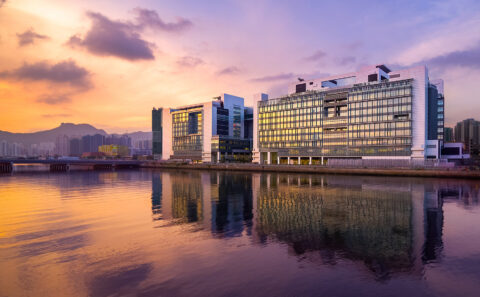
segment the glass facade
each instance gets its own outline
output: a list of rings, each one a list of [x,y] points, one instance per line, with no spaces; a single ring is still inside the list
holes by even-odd
[[[218,154],[216,158],[218,159],[217,162],[235,161],[238,162],[251,162],[252,158],[251,157],[252,143],[252,139],[232,138],[217,135],[212,137],[211,146],[211,150],[213,154]]]
[[[229,110],[223,108],[217,107],[217,134],[219,135],[223,135],[228,136],[229,131]]]
[[[242,115],[243,111],[242,107],[237,105],[233,105],[233,137],[237,138],[241,138],[242,137],[241,133],[242,121]]]
[[[192,158],[192,159],[201,158],[203,141],[202,137],[203,133],[203,112],[201,107],[182,110],[172,112],[172,129],[173,143],[172,147],[174,156],[183,157],[188,156]]]
[[[443,94],[439,94],[438,98],[437,109],[437,135],[439,140],[444,140],[444,128],[445,130],[444,123],[444,98]]]
[[[377,83],[360,84],[347,88],[341,88],[324,91],[310,91],[270,100],[258,102],[259,106],[258,135],[260,152],[273,152],[278,153],[277,157],[298,156],[410,156],[412,140],[412,79],[393,81],[384,81]]]
[[[152,153],[155,155],[161,155],[162,153],[162,110],[161,108],[159,109],[153,109],[152,112]]]

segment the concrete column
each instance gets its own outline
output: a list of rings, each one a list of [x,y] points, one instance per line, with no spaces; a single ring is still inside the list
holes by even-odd
[[[322,155],[321,160],[321,165],[325,164],[323,163],[324,161],[324,157]]]
[[[290,165],[290,157],[287,157],[287,165]]]
[[[217,152],[217,163],[220,163],[221,161],[221,156],[220,152]]]
[[[309,165],[312,165],[312,157],[309,157]]]
[[[280,157],[277,157],[277,165],[281,164],[280,163]]]
[[[269,164],[270,166],[271,162],[271,152],[268,152],[267,155],[267,164]]]
[[[302,164],[301,163],[301,157],[298,157],[298,165]]]

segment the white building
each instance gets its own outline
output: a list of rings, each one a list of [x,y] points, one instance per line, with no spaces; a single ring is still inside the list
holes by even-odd
[[[356,72],[310,80],[300,80],[289,85],[288,94],[279,98],[269,99],[267,94],[254,95],[254,132],[253,155],[254,162],[273,164],[293,164],[326,163],[325,159],[334,158],[393,159],[426,159],[427,140],[438,138],[436,133],[429,136],[428,126],[432,123],[438,124],[437,109],[432,117],[428,111],[429,102],[434,100],[436,109],[438,97],[429,98],[429,91],[436,90],[435,97],[441,92],[443,97],[443,84],[436,83],[442,89],[437,91],[437,86],[429,82],[427,66],[419,66],[393,71],[384,65],[366,66]],[[443,120],[441,133],[443,137]]]
[[[196,162],[218,162],[228,160],[243,160],[251,155],[251,141],[249,137],[247,122],[253,120],[248,118],[252,113],[251,108],[245,107],[243,98],[227,94],[223,94],[211,101],[174,108],[162,108],[160,117],[158,110],[154,110],[153,116],[159,116],[161,123],[160,133],[162,137],[161,144],[161,160],[173,159],[190,160]]]

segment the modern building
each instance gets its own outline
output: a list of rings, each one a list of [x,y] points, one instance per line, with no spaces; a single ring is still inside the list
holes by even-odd
[[[458,142],[454,143],[444,143],[441,149],[441,158],[446,160],[453,161],[469,159],[470,155],[464,151],[463,144]]]
[[[153,153],[156,159],[166,160],[170,159],[183,160],[189,160],[196,162],[251,161],[251,138],[253,126],[253,109],[244,106],[244,98],[227,94],[223,94],[211,101],[175,108],[167,108],[153,109],[152,114],[153,148]]]
[[[128,146],[124,145],[120,145],[110,144],[108,145],[102,145],[98,147],[98,152],[104,153],[106,156],[111,157],[127,157],[129,154],[129,150]]]
[[[456,124],[454,134],[455,142],[459,142],[464,143],[465,151],[470,153],[471,157],[476,158],[480,157],[480,122],[473,119],[466,119]]]
[[[443,109],[439,108],[444,105],[442,81],[430,82],[427,67],[421,66],[394,71],[383,65],[376,65],[363,68],[356,72],[306,81],[302,79],[289,86],[288,95],[271,99],[265,94],[259,94],[254,97],[254,111],[253,158],[254,162],[273,164],[313,164],[326,163],[328,159],[335,158],[389,159],[424,159],[428,157],[426,150],[428,141],[436,141],[438,147],[443,133]]]
[[[152,114],[152,153],[155,159],[161,159],[162,153],[162,119],[163,109],[161,108],[157,109],[153,107]]]
[[[444,141],[445,143],[449,142],[453,142],[454,141],[454,137],[453,128],[447,127],[445,127],[444,130]]]
[[[428,104],[428,112],[429,116],[428,129],[428,140],[444,140],[444,123],[445,113],[444,86],[444,82],[440,79],[432,80],[429,85]],[[438,119],[435,122],[435,116]]]

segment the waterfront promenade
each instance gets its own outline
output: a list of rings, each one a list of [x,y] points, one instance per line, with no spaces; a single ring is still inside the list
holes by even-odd
[[[207,164],[191,164],[179,163],[157,162],[151,161],[141,163],[141,168],[172,169],[190,169],[205,170],[228,171],[268,172],[301,173],[335,174],[352,175],[392,176],[419,177],[438,177],[459,178],[480,179],[480,170],[477,169],[473,170],[465,167],[443,168],[423,168],[419,167],[415,168],[410,167],[406,168],[397,167],[393,168],[362,168],[354,167],[350,168],[346,167],[341,168],[328,166],[316,165],[271,165],[255,164],[233,163]]]

